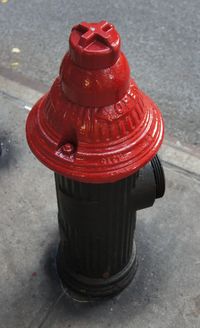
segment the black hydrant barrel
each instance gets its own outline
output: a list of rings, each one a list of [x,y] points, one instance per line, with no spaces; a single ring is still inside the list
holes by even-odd
[[[136,269],[136,252],[134,240],[134,235],[136,216],[132,196],[132,191],[135,186],[136,175],[132,175],[124,179],[114,183],[106,184],[92,184],[79,182],[69,179],[55,173],[56,186],[58,203],[58,218],[60,234],[60,243],[57,257],[58,271],[64,285],[80,293],[90,296],[104,296],[117,293],[127,285],[132,279]]]

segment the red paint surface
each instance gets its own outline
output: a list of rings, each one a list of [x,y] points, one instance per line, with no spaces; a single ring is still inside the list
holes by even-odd
[[[71,33],[69,41],[70,45],[70,55],[73,61],[78,65],[83,68],[90,69],[100,69],[110,67],[116,62],[119,57],[120,53],[120,37],[113,25],[105,21],[102,21],[98,23],[91,23],[83,22],[73,27]]]
[[[60,70],[60,75],[55,81],[50,91],[37,102],[28,116],[26,129],[29,146],[38,159],[48,167],[59,174],[84,182],[98,183],[113,182],[123,178],[137,171],[155,156],[162,142],[164,131],[162,116],[156,104],[138,88],[134,80],[130,78],[130,71],[126,58],[120,50],[120,38],[113,25],[106,22],[98,23],[82,23],[72,29],[70,40],[70,49],[63,59]]]

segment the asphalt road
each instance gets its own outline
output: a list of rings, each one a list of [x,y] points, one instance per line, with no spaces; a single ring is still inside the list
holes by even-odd
[[[124,1],[96,0],[75,0],[36,0],[32,1],[22,0],[0,0],[0,66],[20,72],[26,77],[50,85],[57,74],[61,59],[68,47],[68,37],[71,26],[83,20],[92,21],[105,19],[114,23],[121,35],[123,50],[127,55],[134,77],[141,88],[151,96],[160,107],[164,115],[166,126],[166,135],[174,137],[182,143],[192,144],[200,146],[200,30],[200,0],[148,0],[128,0]]]

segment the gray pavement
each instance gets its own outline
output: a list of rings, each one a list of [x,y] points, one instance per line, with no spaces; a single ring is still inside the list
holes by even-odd
[[[164,328],[200,328],[200,322],[200,181],[200,128],[199,99],[200,45],[199,41],[200,13],[200,2],[196,0],[187,1],[171,0],[102,1],[42,0],[28,1],[0,0],[0,142],[3,147],[0,165],[0,328],[65,328],[69,327]],[[55,258],[58,240],[57,211],[53,174],[39,163],[29,151],[25,138],[25,122],[28,109],[40,95],[38,92],[2,77],[3,75],[39,90],[45,90],[50,85],[58,72],[60,61],[68,46],[67,41],[71,26],[82,20],[92,21],[107,19],[115,24],[122,37],[123,47],[131,66],[133,75],[141,88],[151,95],[160,107],[164,115],[166,127],[166,141],[161,151],[164,161],[167,184],[166,196],[156,202],[154,207],[138,213],[136,236],[139,264],[138,272],[132,284],[117,297],[103,302],[81,303],[74,300],[62,290],[55,268]],[[188,143],[190,149],[181,146]]]
[[[136,234],[136,240],[138,252],[139,267],[133,283],[118,296],[107,301],[92,303],[81,303],[74,300],[64,293],[61,287],[56,273],[55,262],[58,241],[57,214],[53,174],[36,160],[29,150],[26,142],[24,129],[27,112],[24,108],[24,97],[31,101],[31,94],[25,92],[22,86],[18,88],[18,97],[14,97],[11,88],[12,82],[7,84],[7,93],[5,89],[6,82],[0,88],[0,138],[3,148],[3,156],[0,161],[0,207],[1,211],[0,222],[0,327],[5,328],[42,328],[93,327],[102,328],[106,327],[125,328],[200,328],[200,322],[200,211],[199,203],[200,193],[200,176],[182,168],[181,157],[179,166],[169,162],[165,166],[167,185],[166,195],[163,199],[157,200],[154,207],[140,212],[138,216]],[[181,150],[189,160],[198,161],[198,154],[185,153]],[[37,95],[33,91],[33,98]]]
[[[123,0],[103,0],[99,1],[95,0],[67,0],[36,0],[32,1],[22,0],[9,0],[3,4],[0,0],[0,43],[1,47],[0,56],[0,65],[4,68],[11,69],[33,80],[37,80],[45,84],[50,85],[57,74],[61,59],[68,47],[68,37],[71,26],[83,20],[92,21],[106,19],[114,23],[120,32],[123,43],[123,49],[127,56],[131,66],[133,75],[141,88],[151,95],[160,107],[164,115],[166,126],[166,137],[172,136],[181,142],[200,146],[200,119],[199,108],[200,98],[199,94],[200,78],[200,40],[199,36],[200,24],[200,0],[167,0]],[[21,53],[12,53],[12,49],[16,47],[20,49]]]

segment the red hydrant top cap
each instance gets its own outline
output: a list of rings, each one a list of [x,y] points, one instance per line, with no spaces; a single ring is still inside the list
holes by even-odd
[[[105,183],[117,181],[136,172],[155,156],[162,142],[164,134],[164,126],[162,116],[156,104],[138,88],[135,82],[130,76],[130,69],[125,56],[120,50],[120,38],[113,25],[104,21],[97,23],[82,23],[72,28],[69,42],[70,48],[63,58],[59,74],[48,93],[43,96],[34,106],[28,116],[26,127],[27,141],[32,151],[40,161],[55,172],[72,179],[89,183]]]
[[[119,56],[120,50],[120,39],[119,35],[112,24],[111,24],[106,21],[102,21],[98,23],[91,23],[83,22],[73,27],[71,33],[69,41],[70,47],[70,54],[74,62],[78,65],[83,68],[92,69],[96,69],[105,68],[111,66],[115,63]]]

